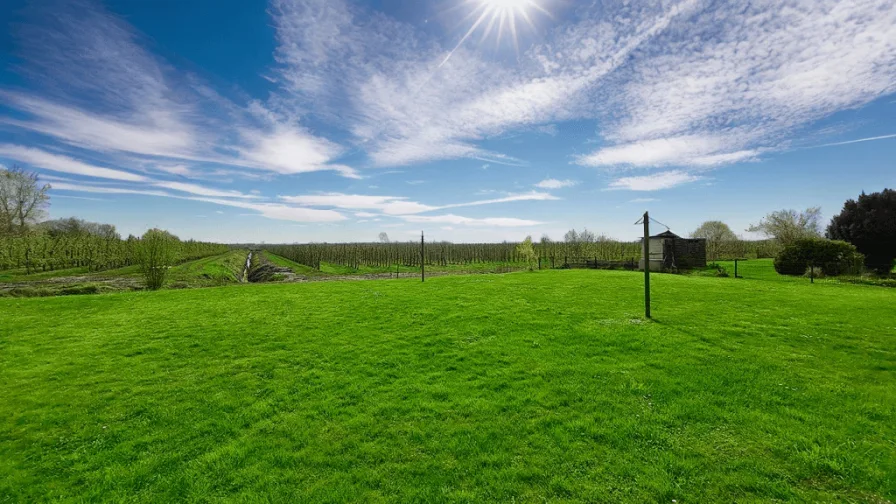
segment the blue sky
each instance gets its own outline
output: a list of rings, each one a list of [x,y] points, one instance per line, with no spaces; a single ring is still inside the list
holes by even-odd
[[[846,199],[896,185],[896,11],[893,0],[803,0],[735,1],[409,0],[134,1],[6,1],[0,16],[0,126],[0,164],[36,169],[52,187],[51,217],[73,216],[115,224],[124,235],[159,226],[186,238],[234,242],[372,241],[383,230],[394,240],[412,239],[422,228],[430,238],[457,241],[502,241],[546,234],[558,240],[568,228],[586,228],[620,239],[634,239],[639,231],[633,224],[645,209],[683,235],[710,218],[725,221],[738,233],[773,209],[821,206],[826,218],[838,212]]]

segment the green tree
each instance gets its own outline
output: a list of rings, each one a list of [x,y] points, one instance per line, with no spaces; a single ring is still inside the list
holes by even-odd
[[[518,255],[527,265],[530,271],[534,270],[538,263],[538,257],[534,248],[531,236],[527,236],[523,241],[517,245],[516,250]]]
[[[724,251],[732,248],[728,245],[739,240],[728,225],[720,221],[706,221],[691,233],[691,238],[702,238],[706,240],[707,252],[707,258],[710,260],[718,260]]]
[[[762,219],[759,224],[749,226],[747,231],[760,233],[776,240],[783,246],[789,245],[798,240],[821,237],[820,226],[820,207],[812,207],[803,212],[789,209],[772,212]]]
[[[896,190],[886,189],[880,192],[867,195],[862,193],[857,200],[847,200],[840,214],[834,217],[827,229],[827,236],[832,239],[847,241],[855,246],[865,257],[865,266],[880,274],[888,274],[892,269],[896,255]]]
[[[158,229],[149,229],[141,238],[137,250],[137,258],[148,289],[157,290],[163,286],[170,267],[176,264],[179,257],[180,242],[177,237],[166,231]]]

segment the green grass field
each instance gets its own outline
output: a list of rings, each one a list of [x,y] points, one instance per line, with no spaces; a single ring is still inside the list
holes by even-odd
[[[766,279],[653,275],[654,321],[642,320],[642,276],[636,272],[576,270],[380,281],[234,285],[217,288],[52,298],[0,299],[0,502],[679,502],[888,502],[896,497],[896,290],[876,287],[784,281],[764,272]]]

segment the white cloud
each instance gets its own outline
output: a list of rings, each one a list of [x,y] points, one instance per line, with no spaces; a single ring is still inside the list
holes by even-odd
[[[204,201],[217,204],[222,205],[255,210],[265,217],[271,219],[298,222],[316,223],[327,222],[337,222],[346,220],[346,217],[340,213],[332,210],[323,210],[291,206],[272,203],[253,203],[238,201],[207,198],[192,198],[198,201]]]
[[[163,181],[153,183],[154,186],[160,187],[173,190],[202,196],[219,197],[229,197],[251,199],[256,199],[258,196],[244,194],[238,191],[226,190],[220,190],[208,188],[195,184],[179,182],[174,182]]]
[[[655,198],[636,198],[628,201],[630,202],[628,203],[646,203],[659,201],[659,199]]]
[[[642,176],[625,177],[619,178],[611,182],[609,186],[610,189],[622,189],[636,191],[653,191],[672,188],[680,185],[697,181],[702,179],[703,177],[676,170],[663,172]]]
[[[438,209],[443,209],[484,205],[523,201],[542,201],[557,200],[560,199],[548,193],[533,191],[525,193],[517,194],[513,194],[500,198],[453,204],[449,204],[438,207]]]
[[[360,178],[353,168],[334,162],[345,150],[326,138],[316,136],[299,125],[299,114],[288,108],[276,107],[274,111],[259,102],[248,100],[242,106],[220,95],[194,75],[180,73],[144,48],[140,36],[125,22],[104,10],[99,3],[88,0],[56,4],[51,8],[34,8],[32,22],[25,22],[19,32],[20,48],[24,61],[22,73],[33,80],[28,93],[0,90],[0,100],[21,114],[0,117],[0,123],[46,135],[73,146],[111,155],[127,154],[140,162],[164,158],[174,162],[158,162],[154,168],[158,171],[197,178],[210,168],[183,163],[189,161],[228,165],[283,174],[330,170],[350,178]]]
[[[188,166],[184,164],[159,164],[154,166],[155,169],[162,172],[174,175],[185,176],[193,176],[197,174]]]
[[[339,193],[324,193],[315,195],[281,196],[280,200],[304,206],[329,207],[347,209],[367,209],[377,210],[388,215],[397,215],[417,213],[433,210],[438,208],[410,201],[404,197],[359,195],[354,195]]]
[[[572,187],[578,184],[578,182],[571,180],[545,179],[535,184],[535,187],[546,189],[558,189]]]
[[[52,190],[79,192],[111,194],[125,194],[164,197],[211,203],[219,205],[252,210],[265,217],[272,219],[299,222],[337,222],[346,220],[345,216],[338,212],[331,210],[323,210],[299,207],[273,203],[251,202],[200,196],[179,196],[163,191],[87,185],[62,182],[58,183],[53,182]]]
[[[143,124],[99,115],[88,111],[14,93],[0,92],[9,105],[33,117],[25,120],[18,120],[8,117],[0,118],[0,122],[52,136],[72,145],[104,152],[118,151],[155,156],[189,156],[193,145],[193,135],[188,127],[161,111],[133,112],[142,116]]]
[[[255,100],[234,89],[221,96],[198,77],[176,69],[146,49],[147,44],[129,24],[105,11],[98,2],[62,2],[57,8],[32,10],[38,14],[17,31],[24,91],[0,90],[0,100],[14,113],[0,113],[0,126],[17,128],[36,139],[31,147],[0,145],[0,154],[47,170],[135,183],[208,198],[253,199],[239,191],[220,189],[225,177],[270,177],[328,171],[353,179],[362,175],[342,159],[361,153],[372,166],[417,164],[443,159],[472,158],[488,165],[525,165],[523,161],[484,146],[512,131],[553,134],[557,123],[573,120],[596,125],[603,146],[575,159],[585,166],[653,169],[645,175],[616,178],[610,189],[657,190],[698,180],[703,171],[728,164],[756,160],[766,153],[786,148],[794,134],[832,113],[861,106],[896,91],[896,13],[891,0],[762,0],[748,3],[683,0],[640,2],[579,2],[571,22],[562,22],[514,58],[495,58],[493,53],[465,44],[443,65],[448,41],[347,0],[271,0],[270,9],[276,34],[276,66],[268,75],[273,91],[263,100]],[[277,203],[248,202],[264,213],[293,219],[345,217],[339,212],[313,214],[311,206],[350,210],[372,215],[415,215],[442,209],[511,202],[557,199],[548,193],[531,192],[497,199],[433,206],[400,197],[330,194],[288,197]],[[215,180],[216,189],[183,182],[161,182],[135,173],[97,165],[124,166],[153,174]],[[542,190],[566,188],[571,181],[548,179],[535,185]]]
[[[718,2],[709,4],[688,17],[676,20],[671,27],[632,61],[605,92],[607,125],[600,132],[612,144],[580,159],[584,165],[681,166],[716,166],[755,158],[762,151],[784,148],[791,133],[835,112],[861,106],[896,89],[896,11],[889,0],[840,1],[836,0],[783,0],[772,2]]]
[[[128,172],[88,164],[69,157],[47,152],[39,149],[9,144],[0,144],[0,155],[46,170],[98,178],[135,182],[148,181],[146,177]]]
[[[592,154],[579,158],[579,163],[588,166],[603,166],[628,165],[638,167],[658,167],[670,165],[697,167],[709,167],[757,158],[759,152],[755,150],[740,150],[733,152],[724,152],[724,148],[731,145],[731,141],[721,136],[688,135],[679,137],[648,140],[603,148]]]
[[[509,195],[501,198],[432,206],[410,201],[405,197],[365,195],[355,195],[339,193],[326,193],[310,195],[288,196],[279,196],[282,201],[305,206],[324,207],[357,210],[376,210],[388,215],[394,216],[416,214],[438,210],[453,208],[487,205],[523,201],[542,201],[559,199],[550,194],[533,191],[526,193]],[[361,217],[370,217],[376,215],[368,212],[359,212],[354,215]]]
[[[401,216],[402,219],[410,223],[441,224],[476,226],[509,227],[521,227],[538,225],[543,223],[537,221],[512,218],[471,218],[450,214],[433,216],[411,215]]]
[[[285,174],[290,174],[328,170],[334,170],[349,178],[360,178],[353,168],[329,163],[342,153],[342,148],[326,139],[314,136],[303,130],[278,127],[272,132],[263,132],[255,130],[243,130],[242,135],[250,147],[240,149],[240,160],[248,162],[248,166]]]
[[[280,79],[289,83],[292,94],[338,119],[351,118],[350,130],[377,166],[400,165],[463,157],[520,164],[504,155],[484,150],[475,142],[519,126],[546,126],[554,121],[595,116],[588,92],[604,77],[623,64],[634,51],[667,28],[672,20],[693,8],[695,0],[664,8],[660,6],[649,7],[607,6],[602,14],[619,25],[588,17],[576,25],[558,31],[552,41],[527,52],[519,65],[506,65],[483,59],[478,53],[461,47],[444,66],[444,49],[427,43],[414,29],[381,15],[373,15],[341,0],[275,0],[272,7],[279,44]]]
[[[64,156],[55,154],[32,148],[6,144],[0,144],[0,156],[6,156],[28,164],[39,169],[118,181],[131,182],[141,182],[153,186],[201,196],[245,198],[250,200],[258,196],[246,195],[238,191],[214,189],[191,183],[168,181],[155,181],[145,176],[119,170],[95,166]],[[142,194],[165,195],[167,193],[149,192],[139,192],[139,190],[127,190],[135,194]],[[48,176],[48,180],[57,180],[66,181],[66,179]]]

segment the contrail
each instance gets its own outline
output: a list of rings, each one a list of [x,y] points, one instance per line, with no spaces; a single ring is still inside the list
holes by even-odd
[[[887,135],[872,137],[865,138],[854,140],[832,143],[824,144],[813,147],[815,148],[844,145],[884,139],[896,138],[896,133]]]

